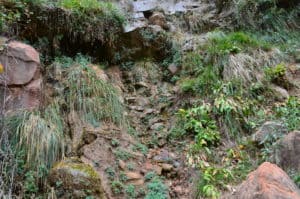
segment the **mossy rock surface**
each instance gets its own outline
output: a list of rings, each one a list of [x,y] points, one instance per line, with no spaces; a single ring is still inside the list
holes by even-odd
[[[102,185],[101,180],[99,176],[96,172],[90,165],[82,163],[81,161],[75,158],[70,158],[56,164],[50,171],[49,180],[50,185],[55,188],[56,196],[59,198],[84,198],[89,197],[102,199],[106,199]]]

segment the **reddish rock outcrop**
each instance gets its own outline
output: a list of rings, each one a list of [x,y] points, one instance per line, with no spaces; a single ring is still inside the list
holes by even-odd
[[[265,162],[256,170],[250,173],[246,181],[241,184],[238,188],[237,192],[230,196],[224,198],[237,199],[300,199],[300,192],[298,188],[283,170],[277,166],[268,162]]]
[[[20,42],[12,41],[8,42],[0,53],[0,64],[4,66],[4,71],[0,75],[0,82],[1,88],[0,92],[1,100],[5,99],[5,107],[0,107],[5,109],[5,112],[12,111],[19,109],[31,109],[39,106],[40,102],[42,86],[42,80],[40,70],[40,64],[39,53],[35,49],[28,45]]]

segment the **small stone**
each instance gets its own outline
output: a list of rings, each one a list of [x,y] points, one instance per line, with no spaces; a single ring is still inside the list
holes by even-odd
[[[144,113],[145,115],[150,114],[155,112],[155,109],[147,109],[143,111],[145,112]]]
[[[154,13],[150,16],[149,21],[150,24],[159,26],[164,29],[167,30],[169,29],[169,27],[166,20],[164,15],[162,14],[164,13],[156,12]]]
[[[134,85],[141,87],[149,88],[148,84],[144,82],[139,82]]]
[[[166,145],[167,143],[166,139],[159,139],[158,143],[157,143],[159,147],[162,147]]]
[[[127,169],[126,168],[126,163],[124,161],[120,160],[119,161],[119,167],[123,170]]]
[[[140,106],[130,106],[128,107],[132,110],[135,110],[140,112],[144,110],[144,108]]]
[[[170,64],[168,67],[169,72],[173,75],[175,75],[178,71],[178,67],[174,64]]]
[[[125,172],[125,174],[128,180],[136,180],[144,178],[143,177],[140,173],[136,172]]]
[[[161,175],[162,173],[162,167],[156,165],[152,168],[154,168],[154,171],[158,174],[156,175]]]
[[[275,85],[271,85],[270,88],[275,96],[277,100],[282,101],[284,101],[289,98],[289,94],[287,90],[279,86]]]
[[[137,186],[140,186],[144,184],[144,180],[143,179],[140,179],[136,180],[130,181],[130,184]]]
[[[167,150],[163,149],[162,149],[159,154],[153,157],[153,160],[157,162],[158,163],[168,163],[172,162],[172,158]]]
[[[157,123],[153,124],[150,128],[152,130],[159,130],[165,125],[162,123]]]
[[[163,163],[165,164],[161,164],[162,170],[165,171],[169,172],[170,171],[174,168],[173,167],[171,164],[169,164]]]

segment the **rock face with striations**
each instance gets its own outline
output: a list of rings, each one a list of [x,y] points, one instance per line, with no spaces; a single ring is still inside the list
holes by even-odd
[[[12,111],[19,109],[31,109],[39,106],[40,102],[41,93],[42,87],[42,80],[40,70],[40,64],[39,53],[35,49],[28,45],[20,42],[14,41],[9,42],[3,37],[0,44],[2,51],[0,51],[0,62],[4,69],[4,70],[0,75],[0,79],[1,91],[0,89],[1,100],[5,99],[5,112]]]
[[[288,176],[284,171],[275,165],[267,162],[265,162],[256,170],[249,174],[247,180],[240,185],[237,190],[233,195],[227,196],[224,198],[229,199],[300,199],[300,191],[294,183]]]

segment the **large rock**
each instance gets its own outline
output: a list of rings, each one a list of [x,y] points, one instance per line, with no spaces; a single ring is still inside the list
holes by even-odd
[[[91,198],[104,199],[106,198],[102,185],[101,179],[91,166],[83,163],[77,159],[68,159],[58,163],[51,169],[49,177],[49,181],[50,185],[54,187],[57,198],[65,199],[74,198],[87,198],[87,197]]]
[[[225,196],[226,199],[300,199],[300,191],[294,183],[288,176],[284,171],[275,165],[267,162],[265,162],[256,170],[249,174],[247,180],[240,185],[237,190],[234,194],[229,196]]]
[[[164,17],[163,13],[158,12],[154,12],[149,18],[149,23],[153,25],[157,25],[166,30],[170,28],[169,27],[166,20],[165,15]]]
[[[291,170],[300,171],[300,131],[294,131],[288,134],[279,141],[279,145],[276,149],[275,156],[275,160],[277,164],[281,167],[286,170]]]
[[[262,144],[267,141],[279,139],[278,138],[281,136],[287,133],[288,131],[285,125],[281,123],[272,121],[267,121],[257,130],[253,136],[253,141],[258,142],[256,143]]]
[[[0,92],[1,100],[5,99],[5,112],[14,111],[20,109],[31,109],[35,108],[39,106],[41,101],[42,81],[40,70],[40,64],[39,53],[35,49],[28,45],[20,42],[14,41],[8,42],[8,39],[2,39],[6,43],[0,43],[3,48],[0,52],[0,64],[3,66],[4,70],[0,75]]]
[[[2,74],[0,78],[0,84],[4,85],[5,84],[9,86],[12,85],[24,85],[30,82],[34,77],[34,76],[39,74],[40,67],[40,63],[39,54],[35,49],[28,45],[17,41],[13,41],[8,43],[6,49],[0,55],[0,62],[4,67],[5,73]]]

